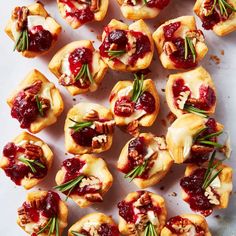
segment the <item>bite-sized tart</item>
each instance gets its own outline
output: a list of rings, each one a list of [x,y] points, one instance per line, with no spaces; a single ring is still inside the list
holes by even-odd
[[[119,230],[122,235],[159,235],[166,222],[167,210],[166,211],[165,201],[162,197],[156,194],[146,191],[139,191],[133,192],[128,194],[125,199],[118,203],[119,215]]]
[[[53,159],[53,154],[51,150],[47,144],[40,139],[28,133],[23,132],[14,139],[13,141],[6,144],[3,149],[3,155],[0,161],[0,167],[4,170],[6,175],[17,185],[21,185],[26,189],[30,189],[36,185],[47,175],[48,171],[51,167]]]
[[[188,162],[201,163],[207,161],[211,152],[216,148],[220,149],[224,146],[217,142],[217,138],[223,131],[223,125],[219,123],[213,118],[205,118],[194,114],[185,114],[176,119],[168,129],[166,140],[169,152],[174,161],[179,164],[184,162]]]
[[[212,79],[209,73],[202,67],[195,68],[197,69],[186,72],[174,74],[170,75],[166,85],[165,94],[166,92],[166,100],[169,107],[172,113],[174,113],[178,117],[186,113],[194,113],[203,116],[214,114],[216,105],[216,90]]]
[[[164,137],[157,137],[150,133],[140,133],[139,136],[128,141],[122,150],[120,156],[118,160],[117,167],[120,171],[126,174],[124,178],[128,178],[136,184],[140,188],[146,188],[156,184],[167,174],[172,165],[173,161],[167,149],[167,146]]]
[[[211,236],[211,234],[209,230],[208,225],[204,217],[200,215],[194,214],[184,214],[176,216],[175,216],[169,219],[166,224],[165,226],[162,230],[160,236]]]
[[[71,226],[68,232],[68,236],[75,236],[79,235],[88,236],[119,236],[119,231],[117,226],[112,217],[106,215],[102,213],[91,213],[86,215],[79,220],[74,224]]]
[[[37,2],[28,6],[17,7],[16,6],[12,12],[11,18],[8,22],[5,31],[8,35],[15,43],[14,49],[21,53],[25,57],[32,58],[43,54],[49,51],[53,46],[56,42],[61,31],[61,26],[51,17],[49,15],[41,3]]]
[[[107,150],[111,147],[113,138],[113,134],[115,123],[113,116],[109,109],[105,107],[98,104],[92,103],[81,102],[70,109],[67,115],[64,128],[65,132],[65,142],[66,150],[70,153],[74,154],[95,153],[99,153],[103,152]]]
[[[60,93],[53,83],[52,83],[41,73],[37,70],[33,69],[26,77],[18,86],[7,100],[7,102],[11,109],[11,116],[19,121],[21,128],[26,129],[33,133],[37,133],[46,127],[52,125],[57,121],[57,117],[61,114],[64,108],[64,104]]]
[[[223,36],[228,34],[236,30],[236,2],[233,0],[197,0],[194,6],[194,11],[199,17],[201,19],[203,28],[207,30],[212,30],[219,36]]]
[[[127,126],[127,131],[135,136],[139,132],[136,132],[139,125],[147,127],[153,124],[159,112],[160,102],[158,93],[154,83],[151,79],[145,79],[144,81],[144,76],[135,74],[134,81],[119,81],[113,88],[111,92],[109,100],[110,102],[111,112],[113,113],[116,125],[121,126]]]
[[[156,45],[161,62],[164,68],[171,69],[188,69],[196,67],[199,61],[203,59],[206,54],[208,50],[207,46],[204,42],[204,36],[201,30],[197,30],[195,19],[193,16],[183,16],[168,21],[161,25],[153,34],[153,38]]]
[[[99,52],[95,50],[91,41],[87,40],[83,40],[70,43],[65,46],[56,53],[52,59],[49,64],[49,68],[54,75],[58,78],[60,84],[67,88],[71,95],[75,95],[83,93],[96,91],[99,85],[103,79],[106,73],[108,67],[103,61],[100,56]]]
[[[103,201],[103,197],[110,188],[113,182],[113,178],[107,167],[107,166],[104,160],[93,155],[89,154],[85,154],[80,156],[75,156],[74,158],[70,158],[63,161],[61,169],[58,172],[56,176],[56,181],[57,185],[55,188],[62,192],[72,199],[82,208],[87,207],[94,203]]]
[[[102,43],[100,47],[100,54],[105,62],[111,69],[121,71],[135,71],[147,68],[150,64],[152,60],[153,56],[154,49],[154,45],[151,33],[148,27],[143,20],[139,20],[129,25],[117,20],[113,19],[105,28],[102,35]]]
[[[133,20],[146,19],[155,18],[161,11],[163,9],[169,4],[170,0],[117,0],[120,6],[121,10],[122,13],[124,17]]]
[[[78,28],[84,24],[93,21],[102,21],[106,15],[108,9],[109,1],[110,0],[78,0],[80,1],[72,0],[57,0],[57,2],[60,14],[73,29],[77,29]]]
[[[232,168],[226,165],[215,159],[215,151],[212,155],[210,160],[203,165],[199,166],[195,164],[188,164],[185,173],[185,177],[182,178],[180,182],[183,191],[182,194],[183,199],[188,203],[193,211],[199,211],[202,215],[207,216],[211,214],[214,208],[220,209],[223,208],[227,208],[229,200],[229,197],[232,191]]]
[[[67,225],[68,210],[66,204],[62,201],[57,193],[50,191],[39,191],[33,192],[27,194],[26,200],[18,210],[18,214],[17,221],[18,224],[24,231],[32,236],[61,236],[64,229]]]

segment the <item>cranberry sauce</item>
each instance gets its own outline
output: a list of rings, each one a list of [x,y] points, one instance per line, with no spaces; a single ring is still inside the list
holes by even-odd
[[[152,94],[146,91],[142,93],[138,100],[136,104],[135,109],[138,110],[142,109],[149,114],[153,113],[155,110],[155,100]]]
[[[58,0],[62,3],[66,5],[67,5],[68,8],[70,8],[70,11],[67,11],[66,9],[66,17],[75,19],[81,23],[81,24],[85,24],[86,23],[94,20],[94,15],[93,11],[91,11],[89,4],[83,3],[84,8],[80,9],[77,8],[71,0]]]
[[[163,27],[164,35],[166,41],[170,41],[174,38],[174,34],[178,29],[181,25],[181,23],[179,22],[174,22],[176,23],[171,23],[167,25],[166,25]]]
[[[115,103],[114,110],[115,115],[123,117],[128,117],[132,115],[134,111],[135,107],[135,103],[131,101],[131,99],[129,97],[125,96],[118,98]]]
[[[204,177],[206,170],[205,168],[199,168],[194,171],[190,176],[185,177],[180,180],[180,184],[183,189],[187,194],[188,195],[187,199],[184,200],[189,203],[190,207],[193,211],[198,211],[205,216],[207,216],[211,214],[214,206],[209,202],[208,198],[204,195],[205,191],[202,187],[204,181]]]
[[[169,4],[170,0],[149,0],[148,2],[147,0],[146,6],[152,8],[164,9],[168,4]],[[137,4],[134,4],[134,1],[128,0],[127,3],[129,5],[134,6]],[[143,4],[142,0],[137,0],[139,1],[136,1],[139,5],[140,3]]]
[[[40,219],[40,213],[45,217],[49,219],[58,215],[59,205],[60,198],[58,194],[54,192],[50,191],[49,190],[47,194],[44,198],[37,202],[37,204],[33,204],[26,202],[23,203],[23,207],[27,215],[33,222],[37,223]]]
[[[197,235],[195,236],[204,236],[205,234],[205,230],[199,226],[194,225],[190,220],[186,218],[182,218],[181,216],[177,216],[170,218],[167,222],[165,226],[166,227],[172,232],[170,233],[176,234],[178,234],[177,235],[182,233],[181,229],[179,229],[173,228],[173,225],[176,225],[184,228],[185,226],[189,225],[193,225],[195,228]]]
[[[22,147],[21,146],[17,146],[13,143],[10,143],[6,144],[3,150],[3,155],[7,158],[9,162],[7,167],[3,168],[7,176],[10,177],[13,182],[17,185],[21,185],[21,180],[26,177],[29,177],[29,173],[32,177],[30,178],[36,178],[40,179],[45,177],[47,173],[47,167],[39,158],[35,159],[38,163],[42,164],[46,167],[45,168],[41,168],[40,166],[32,164],[35,169],[35,172],[32,172],[31,168],[28,166],[22,163],[17,161],[17,155],[22,154],[24,154],[26,150]],[[27,155],[25,155],[26,157],[27,159]]]

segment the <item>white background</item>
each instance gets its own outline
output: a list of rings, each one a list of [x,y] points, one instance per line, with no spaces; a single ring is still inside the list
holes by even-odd
[[[0,149],[22,131],[19,127],[17,120],[10,118],[10,110],[6,103],[6,99],[11,92],[30,70],[37,68],[59,87],[65,101],[65,110],[56,124],[40,132],[37,136],[44,139],[54,151],[55,157],[53,168],[45,179],[36,189],[51,189],[55,184],[54,177],[63,159],[70,157],[65,155],[63,127],[66,114],[69,108],[74,104],[82,100],[96,102],[108,106],[108,95],[115,83],[119,80],[130,78],[130,74],[109,71],[98,91],[92,94],[76,96],[75,102],[67,91],[57,83],[57,79],[49,71],[47,67],[48,63],[57,50],[63,46],[75,40],[86,39],[94,40],[97,48],[101,44],[97,39],[97,35],[101,35],[103,27],[113,18],[122,19],[118,5],[114,0],[110,0],[109,13],[102,23],[91,23],[73,31],[61,18],[54,0],[43,1],[47,10],[63,26],[63,31],[55,48],[48,54],[36,59],[27,59],[12,51],[13,43],[4,32],[4,27],[15,5],[28,5],[34,1],[18,1],[10,0],[6,1],[0,0],[0,110]],[[209,49],[209,53],[201,63],[213,76],[217,89],[217,107],[216,116],[218,120],[225,125],[225,129],[231,132],[232,148],[235,149],[236,127],[236,107],[235,103],[236,99],[236,32],[224,38],[219,38],[212,33],[204,31]],[[110,151],[100,155],[106,160],[114,177],[114,184],[105,197],[104,202],[83,210],[70,200],[68,200],[69,214],[68,228],[82,216],[90,212],[99,211],[112,215],[117,222],[118,216],[116,205],[121,200],[130,192],[138,189],[131,183],[129,184],[115,168],[117,158],[121,149],[130,137],[122,132],[117,128],[115,134],[113,146]],[[25,199],[26,192],[22,187],[17,187],[5,176],[4,172],[0,170],[0,236],[11,236],[15,235],[20,236],[26,235],[15,223],[17,209]],[[182,176],[184,171],[184,165],[175,165],[163,182],[149,189],[166,197],[169,218],[178,214],[191,212],[187,204],[182,201],[180,194],[179,180]],[[218,235],[231,236],[236,235],[235,214],[236,199],[233,192],[228,210],[215,211],[212,216],[207,218],[214,236]],[[152,78],[155,82],[160,95],[162,104],[159,116],[152,128],[142,131],[150,131],[158,135],[165,134],[165,128],[160,120],[167,118],[168,110],[162,90],[165,86],[167,75],[174,72],[163,69],[155,52],[154,59],[151,66]],[[191,15],[194,1],[182,0],[172,0],[171,4],[154,20],[146,21],[153,32],[159,25],[168,19],[184,15]],[[210,58],[211,54],[220,57],[221,63],[217,66]],[[229,162],[232,166],[236,167],[234,151]],[[221,50],[225,51],[225,56],[221,55]],[[173,191],[177,193],[176,197],[172,196]],[[66,229],[63,235],[68,235]],[[199,29],[202,26],[198,21]],[[220,214],[220,218],[214,217]],[[164,186],[164,190],[159,189]]]

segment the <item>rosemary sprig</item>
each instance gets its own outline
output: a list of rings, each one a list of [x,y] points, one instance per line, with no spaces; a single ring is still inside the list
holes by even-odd
[[[202,110],[190,105],[185,105],[184,107],[184,111],[185,110],[191,113],[201,116],[206,118],[207,116],[207,112],[203,110]]]
[[[144,235],[145,236],[158,236],[158,235],[153,224],[150,222],[149,222],[145,228]]]
[[[223,145],[219,143],[206,140],[199,141],[200,144],[203,144],[213,146],[217,148],[222,148],[223,146]]]
[[[18,160],[26,165],[30,167],[31,171],[34,173],[38,172],[37,171],[34,166],[35,165],[39,166],[41,168],[45,168],[45,166],[41,163],[36,160],[34,160],[28,159],[24,157],[19,157]]]
[[[69,128],[74,130],[75,132],[79,131],[79,130],[84,128],[89,127],[94,123],[90,121],[80,122],[76,121],[70,118],[68,119],[75,123],[74,125],[69,127]]]
[[[14,52],[17,49],[18,52],[22,52],[26,50],[28,50],[29,45],[29,41],[28,32],[26,28],[25,30],[21,31],[20,35],[16,42],[14,48]]]
[[[84,177],[85,176],[81,175],[77,177],[76,178],[69,181],[60,185],[54,187],[54,189],[56,189],[62,192],[64,192],[69,191],[67,195],[66,200],[67,200],[70,194],[77,185],[81,182]]]
[[[209,128],[206,127],[204,127],[200,129],[193,137],[194,142],[197,140],[201,133],[207,129]]]
[[[189,53],[191,53],[193,57],[193,62],[197,61],[196,60],[196,51],[192,41],[189,37],[186,36],[184,40],[185,42],[185,52],[184,59],[186,60],[188,57]]]
[[[125,178],[129,178],[131,180],[128,182],[132,182],[134,178],[141,176],[145,170],[147,165],[147,161],[144,162],[144,163],[135,167],[135,168],[125,175]]]
[[[79,233],[75,231],[71,231],[71,233],[75,236],[86,236],[83,234]]]
[[[146,5],[147,5],[148,1],[147,0],[143,0],[143,4]]]
[[[224,132],[222,131],[217,131],[219,132],[212,133],[207,135],[203,137],[198,139],[198,141],[203,141],[209,139],[213,137],[216,137],[222,134]]]
[[[52,235],[52,233],[53,235],[55,231],[56,235],[57,236],[59,236],[59,225],[58,218],[56,217],[52,217],[48,222],[41,230],[37,232],[37,236],[38,235],[46,231],[47,229],[48,231],[48,236]]]
[[[85,79],[88,78],[91,84],[94,82],[93,77],[90,71],[89,66],[88,64],[83,64],[75,78],[75,81],[77,81],[81,79],[81,78]]]
[[[143,86],[144,76],[142,73],[141,78],[140,80],[137,75],[138,74],[134,74],[135,79],[134,77],[133,88],[133,92],[131,100],[134,102],[136,102],[142,93],[143,89]]]
[[[228,17],[228,13],[227,9],[229,9],[235,12],[236,12],[236,9],[226,1],[224,0],[218,0],[218,2],[220,10],[221,15],[224,16],[224,15]]]
[[[41,101],[40,100],[38,95],[35,96],[35,97],[37,105],[38,110],[40,114],[40,116],[42,116],[43,118],[44,114]]]
[[[114,60],[113,59],[121,56],[127,52],[124,50],[106,50],[108,51],[104,51],[107,52],[110,57],[109,61],[110,60]]]

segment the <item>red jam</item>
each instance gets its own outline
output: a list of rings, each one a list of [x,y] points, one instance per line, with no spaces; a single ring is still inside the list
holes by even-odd
[[[124,117],[128,117],[131,116],[134,111],[135,103],[131,101],[129,97],[124,96],[116,100],[114,110],[115,115]]]
[[[214,206],[210,203],[208,198],[204,195],[205,191],[202,187],[204,181],[204,177],[206,170],[205,168],[200,168],[196,170],[189,176],[185,177],[181,179],[180,184],[183,189],[187,194],[188,195],[187,199],[184,200],[189,203],[190,207],[193,211],[198,211],[205,216],[207,216],[211,214]]]
[[[149,114],[153,113],[155,110],[155,100],[152,94],[146,91],[144,92],[143,92],[141,96],[139,98],[136,104],[135,109],[139,110],[142,109],[148,113]]]
[[[163,27],[164,35],[166,41],[170,41],[174,38],[174,34],[180,26],[181,24],[180,22],[176,22],[174,23],[170,23],[170,24]]]
[[[101,236],[119,236],[119,231],[117,227],[117,226],[110,225],[105,223],[104,223],[102,224],[101,224],[98,230],[98,235]],[[90,232],[87,231],[83,229],[79,232],[82,235],[87,236],[91,236]]]
[[[44,165],[46,168],[42,168],[37,165],[33,165],[36,171],[34,174],[30,168],[30,167],[20,162],[17,162],[17,155],[19,154],[23,154],[25,153],[25,149],[23,147],[17,146],[13,143],[9,143],[7,144],[6,144],[3,150],[3,154],[8,160],[8,166],[4,168],[4,170],[7,176],[10,177],[13,182],[17,185],[21,185],[21,182],[24,178],[29,176],[29,174],[33,176],[30,178],[35,178],[40,179],[45,177],[47,173],[47,166],[45,166],[40,159],[34,159],[38,162]]]
[[[149,0],[146,4],[147,7],[154,8],[163,9],[169,4],[170,0]],[[132,2],[134,1],[129,0],[127,2],[128,5],[134,6],[137,5]],[[138,0],[137,3],[144,3],[140,0]]]

